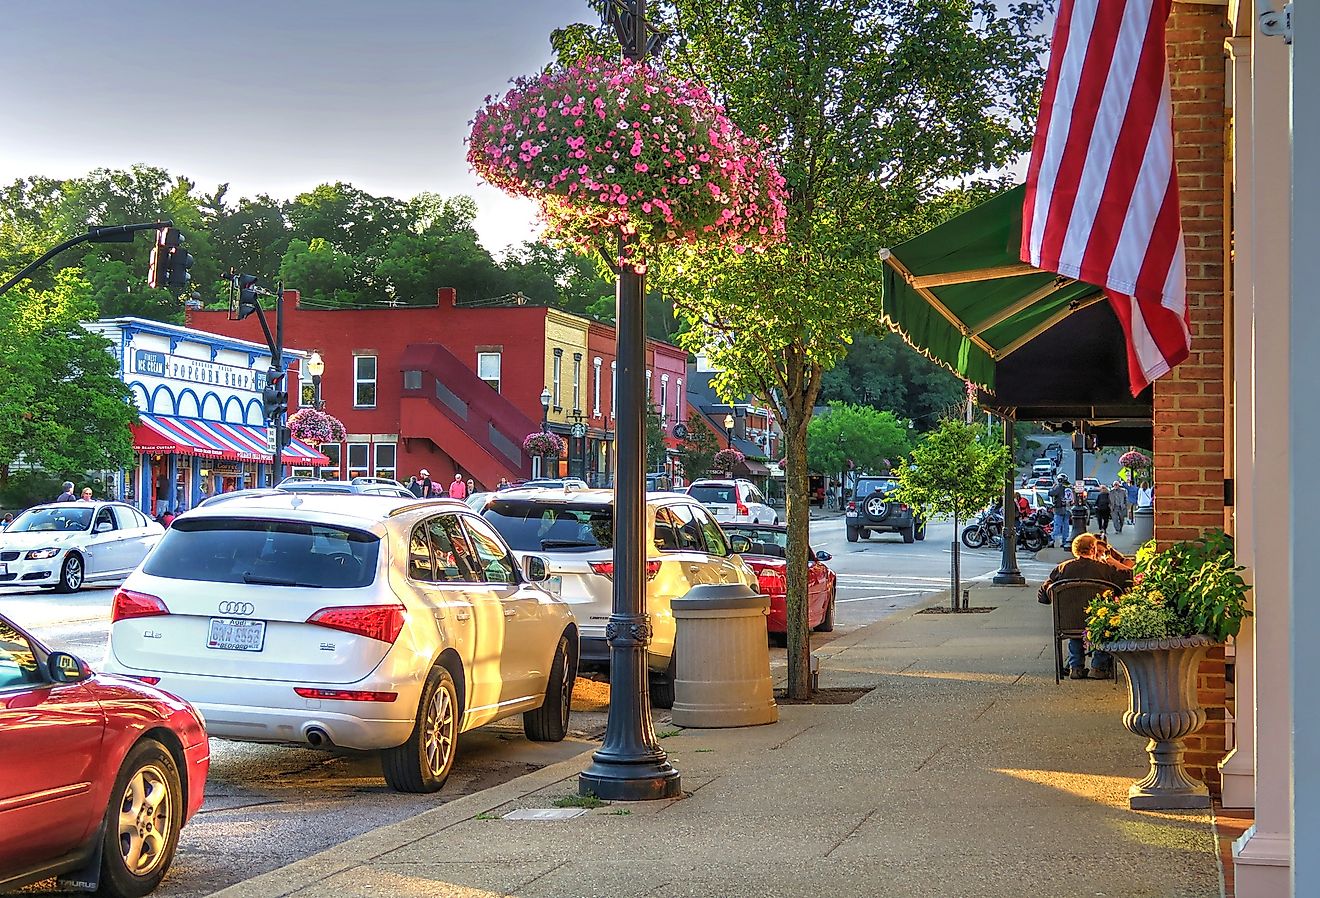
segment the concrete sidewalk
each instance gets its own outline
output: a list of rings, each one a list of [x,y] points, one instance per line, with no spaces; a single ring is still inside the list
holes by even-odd
[[[986,614],[916,614],[876,624],[821,647],[823,687],[874,687],[853,705],[784,705],[777,725],[737,730],[662,730],[662,744],[683,774],[683,799],[600,807],[572,820],[549,822],[500,819],[515,808],[546,808],[577,791],[576,774],[590,760],[588,754],[447,804],[407,821],[365,834],[331,850],[217,893],[224,898],[399,896],[712,896],[1050,896],[1219,896],[1221,891],[1211,820],[1205,812],[1134,812],[1126,809],[1126,787],[1146,771],[1144,744],[1120,726],[1126,693],[1111,681],[1052,681],[1048,610],[1035,602],[1035,584],[1025,588],[973,587],[972,604],[997,608]]]

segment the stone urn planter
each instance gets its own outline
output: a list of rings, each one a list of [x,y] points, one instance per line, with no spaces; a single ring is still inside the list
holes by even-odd
[[[1149,739],[1150,773],[1129,788],[1129,807],[1140,810],[1208,808],[1211,802],[1205,784],[1190,777],[1184,767],[1185,738],[1199,730],[1206,722],[1206,710],[1198,703],[1196,681],[1199,665],[1211,648],[1220,644],[1203,635],[1179,638],[1132,640],[1101,643],[1095,648],[1112,653],[1127,673],[1130,689],[1130,710],[1124,713],[1123,723],[1132,733]]]

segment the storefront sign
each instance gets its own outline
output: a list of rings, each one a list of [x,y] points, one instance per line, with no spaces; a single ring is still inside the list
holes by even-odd
[[[135,373],[196,383],[227,387],[259,393],[266,385],[266,371],[206,361],[153,351],[138,349],[133,354],[133,369]]]

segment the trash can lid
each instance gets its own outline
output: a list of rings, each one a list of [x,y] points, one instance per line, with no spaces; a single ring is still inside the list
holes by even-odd
[[[693,587],[683,598],[676,598],[671,601],[671,607],[676,611],[696,611],[753,608],[765,607],[768,602],[768,596],[759,593],[744,584],[714,584]]]

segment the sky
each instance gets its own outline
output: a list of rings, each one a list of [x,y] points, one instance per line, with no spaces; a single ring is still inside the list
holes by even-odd
[[[144,162],[190,178],[206,193],[228,182],[230,199],[264,193],[286,199],[323,183],[344,181],[374,194],[408,198],[422,191],[472,195],[478,203],[477,229],[486,248],[496,252],[536,234],[534,206],[480,183],[465,161],[468,124],[486,95],[504,92],[511,77],[536,72],[550,60],[549,33],[557,26],[594,19],[584,0],[222,0],[218,2],[139,0],[129,4],[89,0],[0,0],[0,184],[25,176],[75,177],[99,167],[122,168]]]

